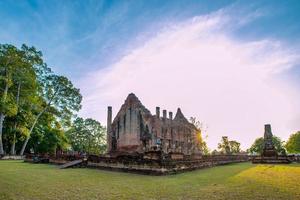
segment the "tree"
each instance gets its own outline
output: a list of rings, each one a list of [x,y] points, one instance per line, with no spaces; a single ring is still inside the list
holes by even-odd
[[[46,69],[42,59],[42,52],[38,51],[33,47],[29,47],[23,44],[19,51],[22,61],[16,69],[19,73],[14,73],[13,80],[14,84],[11,88],[16,100],[17,116],[24,108],[24,104],[27,108],[29,104],[34,104],[37,98],[39,86],[38,81],[38,74]],[[13,127],[11,145],[10,154],[13,155],[16,153],[15,149],[16,137],[18,125],[18,118],[16,115]],[[26,126],[21,128],[26,129]]]
[[[84,152],[86,153],[97,154],[102,153],[104,152],[106,148],[106,144],[105,129],[99,122],[93,119],[89,118],[85,119],[79,117],[74,120],[72,127],[66,132],[67,137],[70,142],[71,146],[74,151]]]
[[[1,80],[0,78],[1,84],[1,94],[0,121],[0,155],[4,154],[2,138],[3,132],[3,124],[4,120],[7,115],[14,115],[16,111],[13,107],[11,96],[8,91],[12,84],[12,74],[15,67],[15,63],[17,63],[17,49],[14,47],[10,45],[1,45],[0,48],[0,63]]]
[[[240,147],[240,143],[234,140],[230,141],[229,140],[230,149],[231,153],[240,153],[241,151]]]
[[[252,153],[253,154],[262,154],[264,146],[264,138],[262,137],[258,138],[257,138],[250,148],[249,147],[248,152]],[[275,148],[279,154],[286,154],[283,144],[283,142],[279,137],[275,136],[273,136],[272,140]]]
[[[33,111],[30,104],[25,104],[25,102],[21,102],[18,108],[18,112],[16,116],[6,117],[6,118],[4,126],[4,135],[3,141],[5,146],[6,143],[6,152],[11,152],[11,155],[15,155],[16,151],[16,142],[20,143],[28,135],[29,131],[28,127],[29,127],[34,119],[33,112],[32,114]],[[9,150],[9,146],[10,144],[10,148]]]
[[[223,136],[221,141],[222,142],[218,143],[218,149],[219,149],[221,153],[226,154],[230,154],[231,152],[230,148],[230,144],[227,136]]]
[[[42,95],[45,101],[45,103],[42,108],[38,113],[30,128],[28,137],[26,138],[21,150],[20,155],[23,155],[31,134],[39,119],[49,108],[53,107],[57,110],[57,114],[60,119],[66,124],[70,121],[72,116],[74,112],[78,111],[81,107],[81,103],[82,97],[78,89],[73,86],[72,82],[63,76],[59,76],[54,74],[49,75],[45,76],[42,91]]]
[[[191,123],[196,127],[197,131],[197,138],[199,146],[199,147],[202,151],[204,155],[210,154],[209,153],[209,151],[206,141],[204,141],[202,133],[202,131],[207,131],[204,128],[203,122],[202,124],[201,122],[197,121],[195,117],[191,117],[190,120]],[[207,137],[208,136],[204,137],[207,138]]]
[[[53,114],[49,112],[46,112],[46,113],[42,115],[31,135],[31,139],[28,143],[28,149],[32,149],[34,153],[44,153],[55,154],[57,150],[62,150],[67,149],[68,145],[69,147],[68,141],[63,130],[62,129],[60,123],[58,122]]]
[[[288,152],[291,153],[300,153],[300,131],[299,131],[295,133],[290,136],[285,146]]]
[[[75,88],[71,82],[66,77],[55,75],[47,65],[43,62],[42,53],[34,48],[24,45],[20,48],[10,45],[4,45],[0,44],[0,154],[4,154],[4,150],[14,155],[16,152],[16,146],[21,149],[20,154],[22,156],[32,135],[36,139],[28,145],[37,151],[52,151],[56,148],[61,148],[65,143],[63,130],[70,126],[71,120],[74,115],[81,107],[80,103],[82,99],[79,89]]]
[[[35,83],[35,75],[33,66],[36,64],[40,64],[42,61],[40,58],[40,52],[32,51],[36,49],[29,48],[24,44],[20,50],[14,46],[5,44],[4,45],[0,44],[0,85],[1,89],[0,116],[0,154],[4,154],[3,147],[2,137],[3,133],[3,124],[6,117],[13,116],[17,114],[18,110],[18,106],[21,87],[22,83],[29,83],[33,86]]]
[[[227,136],[223,136],[221,141],[222,142],[218,143],[218,149],[219,149],[221,153],[226,154],[233,154],[240,153],[241,151],[240,147],[240,143],[234,140],[229,141]]]

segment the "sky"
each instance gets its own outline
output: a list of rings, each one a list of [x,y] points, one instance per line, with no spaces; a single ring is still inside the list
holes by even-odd
[[[58,1],[52,0],[36,1],[0,0],[0,43],[9,43],[18,46],[24,43],[33,46],[42,51],[45,62],[57,73],[68,77],[80,89],[83,96],[83,107],[78,116],[95,118],[106,125],[106,110],[108,105],[112,106],[115,115],[128,94],[134,92],[145,106],[154,114],[156,106],[175,112],[179,106],[186,117],[196,117],[203,125],[210,149],[215,149],[222,136],[227,135],[229,139],[239,141],[244,149],[248,148],[257,137],[263,136],[264,124],[271,123],[273,134],[287,140],[290,134],[300,129],[300,2],[296,0],[276,1],[267,0],[253,1],[206,1],[144,0],[104,1],[72,0]]]

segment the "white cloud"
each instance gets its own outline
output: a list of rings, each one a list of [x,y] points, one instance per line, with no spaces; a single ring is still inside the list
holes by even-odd
[[[81,115],[85,117],[93,117],[106,124],[106,107],[111,104],[115,115],[128,94],[132,91],[139,97],[143,104],[153,112],[156,106],[175,112],[177,107],[181,107],[187,118],[193,116],[208,125],[208,143],[211,148],[215,148],[222,135],[226,135],[241,142],[243,147],[247,147],[258,137],[263,136],[263,124],[272,123],[274,134],[286,139],[291,132],[300,127],[291,127],[292,121],[298,118],[300,111],[298,94],[294,91],[292,86],[281,81],[278,75],[295,64],[299,58],[293,54],[278,41],[264,39],[266,40],[248,42],[235,40],[228,33],[235,25],[235,21],[222,12],[218,12],[213,14],[196,18],[167,27],[142,45],[132,50],[125,56],[108,68],[91,73],[81,79],[80,84],[84,94],[83,108]],[[236,23],[238,25],[244,24],[245,20],[240,24]]]

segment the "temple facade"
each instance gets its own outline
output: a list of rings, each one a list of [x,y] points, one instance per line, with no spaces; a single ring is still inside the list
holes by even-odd
[[[199,147],[199,142],[200,130],[199,130],[185,118],[179,107],[173,119],[173,112],[169,112],[167,117],[167,111],[163,109],[162,116],[160,114],[160,108],[156,106],[156,114],[152,115],[150,111],[146,108],[143,105],[135,95],[130,93],[121,108],[112,121],[112,107],[108,107],[107,128],[107,133],[108,153],[110,154],[115,152],[128,153],[144,153],[152,151],[160,151],[167,154],[174,153],[184,155],[201,155],[201,150]]]

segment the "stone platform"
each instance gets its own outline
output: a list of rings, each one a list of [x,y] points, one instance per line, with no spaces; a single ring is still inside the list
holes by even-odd
[[[122,155],[114,157],[104,156],[96,156],[89,155],[87,162],[87,167],[102,169],[107,170],[129,172],[142,174],[153,175],[166,175],[179,173],[187,171],[204,168],[233,163],[245,162],[249,160],[247,155],[224,155],[202,156],[201,158],[193,159],[186,157],[173,159],[167,155],[157,155],[155,158],[154,156],[150,159],[141,155],[135,154],[137,155]]]
[[[22,160],[26,157],[24,156],[10,155],[6,155],[4,156],[3,154],[2,158],[0,155],[0,160]]]
[[[173,153],[166,154],[161,151],[151,151],[143,154],[135,153],[129,154],[119,153],[99,155],[90,155],[86,158],[70,155],[56,156],[34,155],[26,155],[25,162],[38,163],[45,163],[62,165],[75,160],[83,159],[85,161],[73,167],[83,167],[101,169],[106,170],[127,172],[150,175],[166,175],[179,173],[204,168],[233,163],[245,162],[249,161],[248,155],[212,155],[206,156],[192,155],[188,156],[178,153],[177,154]]]
[[[292,161],[289,157],[285,156],[277,156],[269,157],[257,156],[252,159],[252,163],[255,164],[288,164],[292,162]]]

